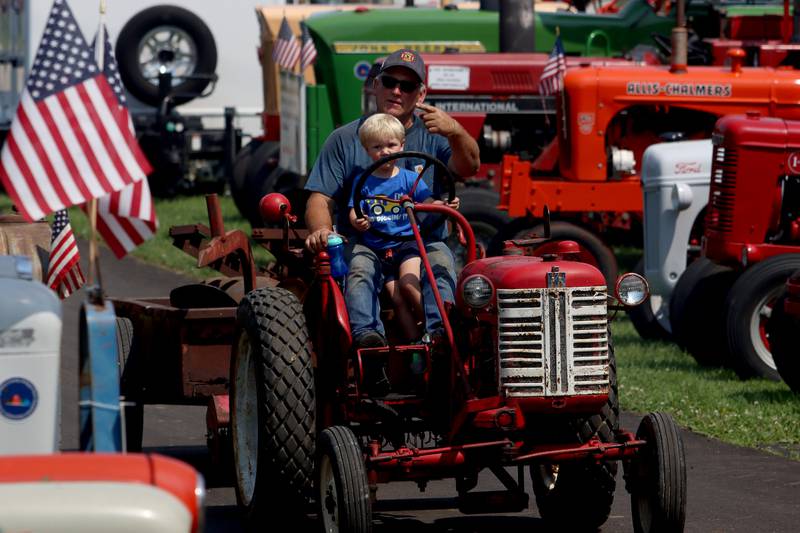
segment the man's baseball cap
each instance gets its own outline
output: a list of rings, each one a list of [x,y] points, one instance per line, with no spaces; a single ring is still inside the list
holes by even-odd
[[[423,60],[419,53],[414,50],[408,49],[400,49],[387,56],[381,66],[379,74],[383,73],[390,68],[395,67],[404,67],[409,69],[417,75],[421,83],[425,83],[426,77],[426,72]]]

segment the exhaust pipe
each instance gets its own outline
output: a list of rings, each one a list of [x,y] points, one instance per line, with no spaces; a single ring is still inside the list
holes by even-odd
[[[534,2],[530,0],[505,0],[499,3],[499,22],[500,52],[515,52],[522,53],[535,51],[535,35]]]
[[[794,0],[793,5],[793,24],[791,40],[792,43],[800,43],[800,0]]]
[[[686,28],[685,5],[685,0],[678,0],[677,11],[676,26],[673,28],[671,36],[672,52],[670,73],[685,73],[687,69],[688,59],[688,33]]]

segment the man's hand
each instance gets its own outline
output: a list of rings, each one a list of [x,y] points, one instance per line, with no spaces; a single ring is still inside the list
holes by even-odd
[[[451,208],[455,210],[458,210],[460,206],[460,200],[458,197],[454,197],[453,201],[447,202],[446,202],[442,200],[435,200],[431,203],[438,205],[446,205]]]
[[[458,122],[440,109],[424,103],[417,103],[415,106],[423,112],[420,116],[429,132],[434,134],[438,134],[447,137],[459,132],[461,128]]]
[[[315,254],[325,250],[327,248],[328,236],[335,233],[331,229],[323,228],[325,229],[320,229],[313,232],[308,235],[305,241],[306,248],[311,252]]]
[[[360,218],[355,218],[352,223],[353,227],[360,232],[364,232],[368,230],[370,226],[369,220],[365,217]]]

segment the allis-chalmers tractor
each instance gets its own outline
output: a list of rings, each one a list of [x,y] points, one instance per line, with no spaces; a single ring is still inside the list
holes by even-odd
[[[417,217],[429,217],[423,228],[449,217],[463,233],[468,262],[458,277],[455,305],[445,304],[434,290],[445,330],[411,346],[394,341],[392,310],[383,310],[389,346],[358,349],[353,345],[343,291],[332,277],[327,252],[311,257],[302,247],[306,232],[292,228],[295,217],[286,198],[275,192],[262,198],[262,216],[283,229],[256,229],[252,235],[276,256],[265,277],[258,276],[243,232],[224,232],[220,213],[209,198],[210,229],[200,225],[171,229],[177,245],[198,256],[198,262],[243,277],[222,283],[193,285],[174,291],[169,303],[162,301],[154,311],[131,300],[117,304],[137,327],[147,328],[148,316],[169,311],[175,320],[156,343],[143,341],[156,349],[183,328],[180,319],[201,310],[206,318],[217,317],[218,325],[193,342],[219,346],[229,341],[233,349],[215,356],[221,362],[230,358],[230,428],[237,499],[254,525],[308,510],[306,504],[315,501],[324,532],[371,532],[372,508],[379,484],[397,480],[416,481],[422,490],[430,479],[454,478],[460,510],[471,513],[523,511],[529,504],[525,488],[526,467],[541,516],[564,530],[595,529],[608,519],[615,488],[616,460],[622,460],[637,531],[683,530],[685,502],[685,457],[679,431],[669,414],[646,414],[635,435],[620,428],[615,356],[608,320],[609,297],[626,304],[640,303],[647,295],[647,283],[635,273],[620,277],[611,297],[602,274],[594,266],[574,260],[578,245],[568,240],[553,244],[552,253],[536,258],[522,253],[548,237],[508,242],[503,256],[477,259],[474,234],[462,214],[444,206],[403,201],[419,245],[424,237],[416,225]],[[399,153],[376,162],[376,166],[401,157],[421,157],[443,177],[451,198],[455,189],[444,165],[421,153]],[[225,417],[227,397],[215,396],[209,414],[213,439]],[[479,471],[490,470],[504,486],[503,491],[475,492]],[[426,254],[422,252],[425,282],[437,287]],[[146,356],[161,362],[182,354],[151,353]],[[176,309],[179,304],[206,309]]]
[[[703,257],[690,265],[678,281],[670,305],[670,318],[676,340],[702,363],[728,363],[742,379],[758,375],[778,379],[766,329],[767,320],[789,276],[800,268],[800,122],[764,117],[752,113],[721,118],[712,139],[714,145],[710,191],[702,247]]]
[[[605,235],[610,242],[620,238],[629,242],[639,235],[627,231],[640,226],[643,198],[640,179],[640,164],[644,150],[650,145],[670,138],[697,139],[710,137],[717,118],[726,114],[759,111],[762,115],[793,119],[800,118],[798,105],[800,72],[788,69],[742,67],[743,51],[733,50],[730,67],[687,67],[674,63],[670,66],[589,66],[567,72],[563,94],[557,99],[557,135],[538,157],[530,161],[518,155],[505,155],[501,175],[500,207],[517,220],[507,226],[499,238],[522,237],[542,214],[545,205],[549,206],[556,221],[553,225],[553,236],[577,241],[608,278],[617,271],[614,256],[598,236]]]

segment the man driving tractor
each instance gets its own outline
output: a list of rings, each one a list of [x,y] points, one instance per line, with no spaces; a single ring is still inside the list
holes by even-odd
[[[405,150],[423,152],[447,163],[449,168],[459,176],[471,176],[479,168],[479,150],[476,142],[457,121],[439,109],[424,103],[426,92],[426,70],[421,56],[415,50],[401,49],[389,55],[384,61],[374,82],[377,111],[397,117],[405,128]],[[311,192],[307,203],[305,221],[309,231],[305,246],[314,254],[326,248],[328,235],[338,232],[346,237],[354,235],[348,219],[348,204],[354,181],[373,162],[359,140],[359,130],[367,116],[362,117],[335,130],[326,141],[304,188]],[[363,246],[354,254],[354,242],[349,242],[345,252],[349,267],[345,292],[354,343],[358,347],[373,347],[386,345],[385,329],[380,319],[379,290],[383,284],[380,258],[371,250]],[[456,279],[453,255],[444,242],[446,224],[429,237],[426,247],[439,291],[444,302],[453,303]],[[426,331],[434,335],[442,328],[441,318],[430,286],[423,277],[422,289]],[[399,163],[405,168],[419,172],[423,162],[409,157]],[[439,192],[433,181],[432,172],[422,177],[436,196]],[[337,216],[334,230],[334,212]]]

